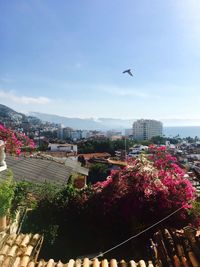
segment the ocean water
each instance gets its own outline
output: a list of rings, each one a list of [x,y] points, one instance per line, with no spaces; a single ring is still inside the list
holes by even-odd
[[[190,137],[189,136],[194,138],[196,136],[200,138],[200,126],[175,126],[171,127],[163,127],[163,134],[168,137],[174,137],[178,135],[182,138],[186,137]]]

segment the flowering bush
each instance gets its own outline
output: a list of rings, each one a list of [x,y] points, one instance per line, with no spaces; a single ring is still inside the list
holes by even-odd
[[[178,208],[183,207],[183,210],[179,213],[181,220],[186,219],[187,209],[191,207],[191,202],[195,200],[195,190],[190,181],[184,178],[184,170],[177,165],[176,158],[171,155],[167,152],[165,147],[150,146],[150,154],[142,155],[138,158],[134,160],[130,160],[125,168],[121,170],[112,172],[106,181],[99,182],[93,186],[96,193],[94,198],[98,203],[98,210],[102,209],[105,215],[112,213],[115,208],[122,215],[124,219],[129,219],[135,216],[145,222],[153,221],[156,218],[161,218],[169,214]]]
[[[10,153],[11,154],[20,155],[22,149],[27,148],[33,149],[35,146],[33,141],[27,136],[23,133],[16,132],[8,128],[6,128],[2,125],[0,125],[0,140],[2,140],[5,142],[6,148],[6,152]]]
[[[89,251],[94,250],[99,251],[101,247],[108,248],[115,244],[117,244],[156,222],[177,209],[183,206],[184,209],[163,223],[168,225],[159,225],[158,228],[169,225],[177,227],[185,225],[192,217],[187,214],[187,208],[190,208],[190,202],[195,199],[195,191],[189,181],[184,178],[184,171],[176,164],[176,159],[169,154],[164,148],[151,147],[149,155],[142,156],[134,160],[130,160],[125,168],[121,170],[113,171],[107,180],[88,187],[83,190],[77,190],[73,188],[72,181],[68,181],[68,185],[60,190],[48,190],[46,187],[41,191],[39,201],[35,210],[30,217],[29,215],[26,223],[31,227],[30,232],[37,230],[45,234],[51,240],[55,236],[57,228],[53,228],[59,224],[58,236],[55,243],[61,250],[65,242],[72,244],[74,239],[84,240],[89,237],[89,241],[87,245],[93,245],[86,250]],[[146,235],[153,236],[150,232],[143,235],[144,239],[140,239],[140,249],[144,248],[144,240],[147,240]],[[130,250],[131,254],[138,248],[134,246],[134,250],[121,247],[123,254]],[[77,242],[74,242],[74,250],[77,254]],[[80,255],[84,254],[82,250],[85,245],[81,243],[81,248]],[[197,217],[200,214],[196,209]],[[66,255],[65,249],[62,256]],[[52,227],[52,232],[48,225]],[[118,249],[116,254],[119,255]]]

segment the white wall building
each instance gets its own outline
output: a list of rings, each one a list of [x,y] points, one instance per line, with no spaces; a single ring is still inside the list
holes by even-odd
[[[64,152],[68,152],[77,153],[77,145],[71,144],[64,144],[50,143],[48,147],[50,148],[50,151],[56,152],[60,152],[60,151]]]
[[[136,140],[149,140],[154,136],[162,136],[162,132],[163,128],[162,122],[154,120],[149,120],[142,119],[135,121],[133,124],[133,138]]]

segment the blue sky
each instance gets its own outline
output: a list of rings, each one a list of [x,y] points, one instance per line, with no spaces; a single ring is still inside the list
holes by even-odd
[[[8,1],[0,0],[0,102],[20,112],[36,111],[72,117],[87,118],[91,117],[134,118],[145,118],[164,119],[168,118],[189,119],[200,119],[200,89],[200,0],[170,0],[166,1],[154,0],[100,0],[77,0],[73,1],[59,0],[16,0]],[[133,77],[121,72],[130,67],[133,71]]]

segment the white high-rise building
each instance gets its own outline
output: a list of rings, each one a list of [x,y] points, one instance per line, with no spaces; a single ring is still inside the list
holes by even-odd
[[[136,121],[133,123],[133,138],[136,140],[149,140],[154,136],[162,136],[162,132],[163,128],[162,122],[154,120],[145,119],[141,119]]]

